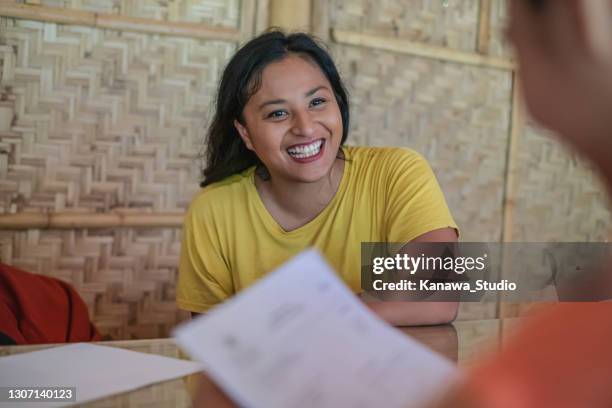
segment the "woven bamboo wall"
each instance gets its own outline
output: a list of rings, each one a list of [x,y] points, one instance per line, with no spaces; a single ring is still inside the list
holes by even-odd
[[[186,316],[177,310],[175,302],[175,283],[180,243],[180,229],[155,229],[111,228],[90,230],[31,230],[14,233],[11,239],[12,253],[3,254],[3,259],[24,269],[59,278],[73,284],[88,305],[92,318],[102,333],[116,339],[165,337],[177,322]]]
[[[41,0],[35,2],[42,5],[110,14],[154,19],[163,21],[194,22],[228,27],[239,28],[240,18],[240,0],[234,0],[171,0],[167,1],[149,0],[104,0]]]
[[[105,211],[118,207],[142,207],[160,210],[184,208],[197,187],[192,181],[196,178],[194,153],[200,143],[201,131],[221,66],[235,48],[235,44],[181,38],[159,37],[143,34],[2,18],[7,45],[3,49],[3,107],[15,118],[1,144],[14,155],[4,181],[3,207],[15,211],[46,210],[59,211],[70,209]]]
[[[148,18],[163,22],[190,21],[235,31],[235,40],[141,33],[128,26],[116,30],[81,24],[58,24],[38,15],[37,20],[0,17],[0,63],[1,69],[0,130],[0,213],[63,212],[105,214],[114,211],[139,214],[183,211],[198,188],[198,164],[195,158],[201,147],[203,131],[222,67],[236,49],[242,28],[240,14],[246,11],[238,1],[199,0],[195,1],[45,1],[42,6],[60,6],[72,11],[107,13],[112,16]],[[92,318],[103,333],[117,339],[167,336],[171,328],[185,316],[175,306],[175,288],[180,240],[180,228],[113,228],[89,229],[0,231],[1,261],[35,272],[61,278],[73,284],[88,304]]]
[[[582,160],[553,138],[553,134],[530,123],[526,127],[519,145],[517,165],[518,178],[516,186],[515,206],[512,238],[516,241],[549,242],[563,241],[570,242],[581,242],[590,241],[599,242],[612,240],[612,219],[606,189],[592,169]]]
[[[268,1],[208,0],[36,0],[50,11],[62,6],[60,15],[49,13],[0,18],[0,214],[30,212],[94,214],[91,219],[114,212],[142,215],[181,214],[198,187],[196,158],[220,70],[239,43],[263,27]],[[517,87],[510,49],[502,36],[506,19],[505,0],[312,0],[312,31],[327,40],[351,91],[352,109],[351,144],[409,146],[423,153],[431,162],[466,241],[602,240],[610,236],[612,222],[603,192],[591,171],[538,129],[526,123],[517,101]],[[73,283],[86,300],[93,318],[104,334],[120,339],[164,336],[184,315],[175,309],[174,294],[180,239],[180,222],[171,222],[163,228],[144,220],[138,228],[112,221],[105,228],[30,229],[0,232],[0,260]],[[463,304],[460,319],[499,316],[500,304]]]

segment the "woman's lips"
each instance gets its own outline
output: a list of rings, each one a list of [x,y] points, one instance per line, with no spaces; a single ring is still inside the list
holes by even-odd
[[[325,139],[320,139],[312,142],[296,145],[294,145],[287,149],[288,155],[295,161],[299,163],[308,163],[319,159],[323,154],[325,147]]]

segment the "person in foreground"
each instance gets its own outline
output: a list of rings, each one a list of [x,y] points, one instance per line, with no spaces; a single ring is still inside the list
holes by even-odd
[[[457,242],[458,230],[432,171],[423,157],[411,150],[403,148],[351,147],[344,145],[349,133],[349,99],[334,62],[323,47],[306,33],[287,34],[274,30],[263,34],[244,45],[230,60],[223,73],[218,92],[215,112],[207,134],[206,159],[201,192],[193,199],[184,222],[184,233],[180,259],[177,299],[178,306],[195,314],[204,312],[247,287],[308,247],[315,247],[320,251],[346,284],[356,293],[361,292],[361,242]],[[423,325],[448,323],[456,317],[458,302],[408,302],[371,300],[365,303],[379,316],[393,325]]]
[[[612,2],[608,0],[557,0],[540,3],[539,9],[525,0],[514,0],[510,2],[511,12],[510,37],[516,48],[524,97],[531,115],[542,124],[556,131],[561,138],[593,163],[602,176],[608,188],[612,191],[612,74]],[[532,317],[500,353],[473,370],[464,382],[447,395],[436,407],[486,407],[490,408],[583,407],[597,408],[612,407],[612,302],[561,303]],[[608,263],[604,276],[609,288],[612,281],[612,264]]]

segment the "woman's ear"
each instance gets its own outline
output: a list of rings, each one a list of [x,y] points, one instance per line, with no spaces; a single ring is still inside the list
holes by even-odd
[[[238,121],[239,120],[234,119],[234,125],[238,132],[241,138],[249,150],[254,151],[254,149],[248,132],[247,128]]]

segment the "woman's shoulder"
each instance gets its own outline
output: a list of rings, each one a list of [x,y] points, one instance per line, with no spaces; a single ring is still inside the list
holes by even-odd
[[[365,146],[345,146],[348,161],[353,161],[359,165],[363,166],[392,169],[400,168],[405,169],[415,166],[427,165],[426,159],[419,153],[412,149],[404,147],[387,147]]]
[[[232,205],[244,201],[250,190],[248,184],[252,182],[252,173],[255,168],[250,168],[242,172],[228,177],[222,180],[203,187],[193,198],[189,206],[189,211],[202,213],[227,211]]]

